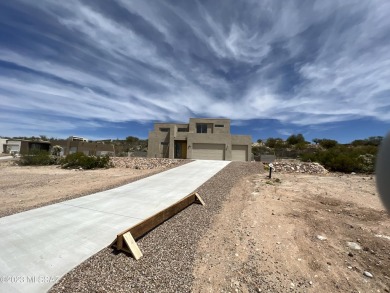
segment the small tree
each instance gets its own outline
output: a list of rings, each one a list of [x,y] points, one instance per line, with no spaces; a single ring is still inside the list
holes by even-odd
[[[291,135],[291,136],[286,139],[288,140],[286,140],[289,145],[295,145],[305,143],[305,139],[303,135],[301,134],[294,135],[295,134]]]
[[[269,137],[271,138],[268,138],[265,142],[265,144],[267,147],[274,148],[275,144],[275,138]]]
[[[129,137],[126,137],[126,142],[130,144],[134,144],[138,142],[139,140],[139,138],[131,136],[127,136]]]
[[[284,146],[284,142],[283,139],[279,138],[274,138],[270,137],[272,138],[268,138],[265,143],[266,146],[272,148],[280,148]]]

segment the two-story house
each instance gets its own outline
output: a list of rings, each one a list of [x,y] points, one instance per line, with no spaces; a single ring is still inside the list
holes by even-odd
[[[252,140],[250,135],[230,135],[230,119],[208,119],[190,118],[189,124],[163,123],[155,123],[154,130],[149,133],[148,146],[148,157],[159,158],[172,158],[193,159],[216,160],[249,161],[251,157],[251,148]]]

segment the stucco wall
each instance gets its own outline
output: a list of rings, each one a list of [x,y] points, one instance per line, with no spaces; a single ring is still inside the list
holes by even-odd
[[[230,134],[230,120],[228,119],[208,119],[206,118],[202,119],[194,118],[190,118],[189,128],[189,132],[192,133],[196,133],[196,124],[208,124],[207,134],[215,133],[219,133]],[[224,125],[224,127],[215,127],[215,124]]]
[[[148,157],[159,158],[165,157],[165,153],[169,157],[173,157],[173,144],[172,140],[174,131],[174,124],[156,123],[154,127],[154,131],[149,132],[148,143]],[[161,132],[160,129],[163,128],[169,128],[169,132]],[[165,146],[160,143],[169,143],[168,146]],[[170,155],[172,151],[172,156]],[[165,152],[168,150],[168,153]]]

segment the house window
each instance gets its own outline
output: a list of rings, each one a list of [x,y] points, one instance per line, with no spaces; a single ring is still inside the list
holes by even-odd
[[[220,127],[221,128],[225,126],[222,124],[215,124],[215,127]]]
[[[178,132],[188,132],[188,128],[178,128]]]
[[[197,133],[207,133],[207,124],[198,124],[196,125],[197,129]]]
[[[168,128],[160,128],[160,131],[163,132],[169,132],[170,129]]]

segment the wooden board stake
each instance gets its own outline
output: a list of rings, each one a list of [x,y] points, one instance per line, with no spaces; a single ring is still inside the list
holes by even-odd
[[[195,193],[196,201],[200,203],[201,205],[205,206],[205,203],[198,193]]]
[[[116,240],[110,245],[119,250],[132,254],[136,260],[143,256],[138,246],[135,241],[164,222],[178,213],[190,205],[195,202],[200,204],[204,206],[205,203],[198,193],[192,193],[187,196],[174,204],[152,216],[144,220],[138,224],[132,227],[125,230],[118,234]]]
[[[137,260],[143,256],[143,255],[135,241],[130,232],[126,232],[128,233],[123,234],[123,238],[124,242],[125,242],[134,258]]]

